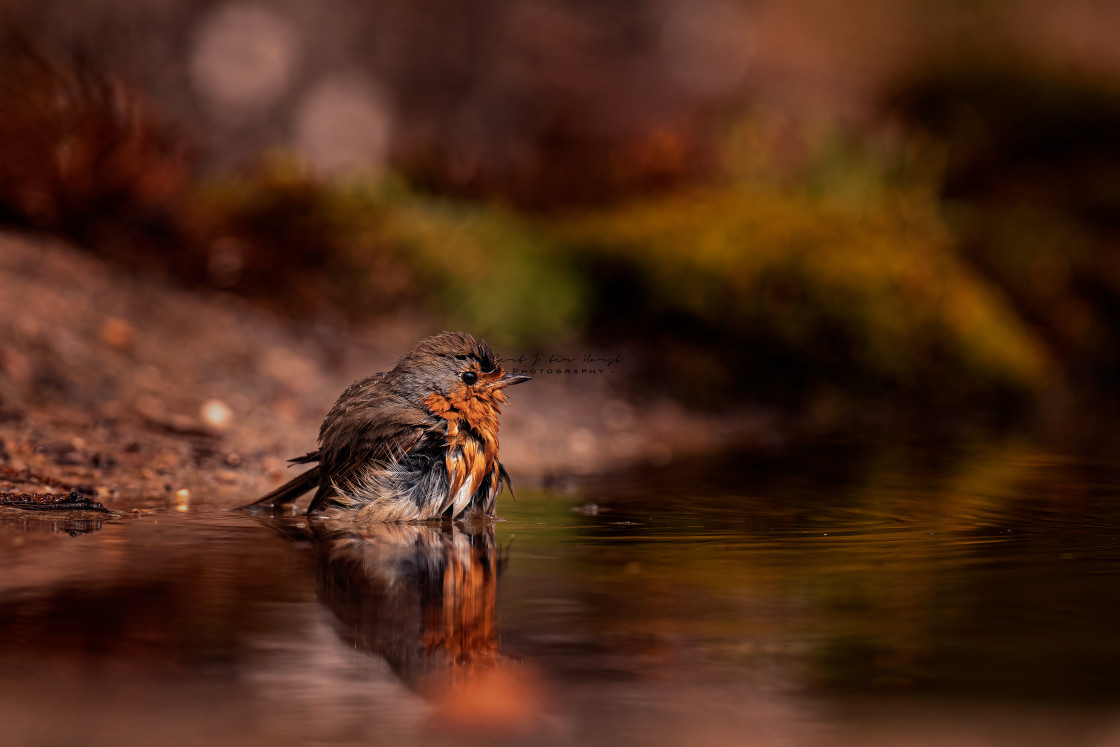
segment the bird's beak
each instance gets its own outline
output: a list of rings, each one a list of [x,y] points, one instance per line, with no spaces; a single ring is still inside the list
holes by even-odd
[[[506,374],[491,385],[491,388],[500,389],[509,386],[522,383],[529,381],[532,377],[524,375],[514,375]]]

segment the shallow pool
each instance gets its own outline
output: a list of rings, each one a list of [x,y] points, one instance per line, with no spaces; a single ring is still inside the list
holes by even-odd
[[[499,501],[501,520],[490,526],[388,526],[361,531],[286,517],[201,508],[108,518],[0,512],[0,719],[7,744],[315,744],[1120,745],[1120,463],[1016,443],[944,447],[825,444],[793,453],[715,458],[612,476],[560,491],[523,491]]]

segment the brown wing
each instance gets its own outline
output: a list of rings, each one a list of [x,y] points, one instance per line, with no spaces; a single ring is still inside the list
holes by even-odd
[[[314,512],[335,497],[334,484],[345,484],[370,463],[387,464],[400,458],[419,443],[431,426],[428,412],[383,392],[379,375],[353,385],[342,396],[325,419],[320,432],[319,460],[321,473],[319,487],[307,511]]]

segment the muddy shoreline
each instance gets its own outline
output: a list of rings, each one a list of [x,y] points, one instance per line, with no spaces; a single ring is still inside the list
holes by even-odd
[[[222,292],[185,288],[111,264],[53,238],[22,234],[0,234],[0,457],[0,463],[97,488],[99,500],[115,510],[194,504],[235,507],[254,498],[288,478],[285,460],[313,448],[320,420],[340,392],[353,380],[388,367],[418,339],[440,329],[429,320],[413,317],[383,321],[357,330],[335,319],[288,321]],[[718,419],[695,413],[670,400],[628,400],[625,364],[617,365],[596,375],[542,373],[513,395],[503,414],[502,457],[519,486],[560,485],[572,478],[669,460],[761,439],[773,429],[762,414]],[[604,359],[618,354],[594,351]]]

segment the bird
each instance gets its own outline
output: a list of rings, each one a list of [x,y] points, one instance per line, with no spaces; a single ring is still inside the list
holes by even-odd
[[[513,495],[512,479],[499,460],[499,407],[507,402],[504,388],[531,380],[529,376],[505,374],[488,344],[464,332],[444,332],[423,339],[390,369],[356,381],[342,393],[322,422],[316,451],[288,460],[294,465],[317,464],[244,508],[288,505],[315,488],[307,513],[364,522],[399,522],[459,519],[474,516],[493,517],[497,497],[504,483]]]

